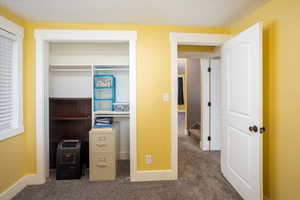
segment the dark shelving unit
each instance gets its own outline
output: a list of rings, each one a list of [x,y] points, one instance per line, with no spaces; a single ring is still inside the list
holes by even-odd
[[[89,131],[91,128],[91,120],[92,112],[91,114],[92,98],[49,98],[49,130],[50,152],[50,168],[56,168],[56,154],[57,146],[60,141],[64,139],[80,139],[82,142],[82,162],[88,166],[89,162],[88,142],[89,138]]]

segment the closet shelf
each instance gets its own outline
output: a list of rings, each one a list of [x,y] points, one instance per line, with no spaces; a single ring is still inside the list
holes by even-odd
[[[104,69],[94,69],[97,71],[129,71],[129,69],[127,68],[108,68]]]
[[[57,137],[59,138],[51,138],[49,142],[51,143],[49,144],[54,143],[58,143],[62,141],[63,139],[67,139],[66,138],[62,137],[62,138]],[[88,136],[86,137],[81,138],[74,136],[73,138],[72,136],[67,138],[68,139],[79,139],[83,142],[87,142],[88,144],[89,140]]]
[[[94,65],[94,70],[97,71],[129,71],[129,65]]]
[[[71,120],[69,121],[78,120],[89,120],[92,118],[90,117],[50,117],[50,120]]]
[[[110,111],[95,111],[94,114],[97,115],[128,115],[131,113],[129,112],[124,112]]]
[[[66,98],[62,97],[64,98],[58,97],[50,97],[51,100],[60,101],[74,101],[87,100],[91,100],[91,98],[90,97],[84,98]]]
[[[65,67],[84,67],[88,68],[89,66],[90,68],[94,65],[90,64],[50,64],[50,67],[55,67],[59,68],[62,67],[60,68]]]
[[[49,69],[50,69],[51,72],[92,72],[92,65],[86,64],[51,64]]]
[[[49,71],[53,72],[91,72],[91,70],[87,69],[53,69]]]
[[[92,72],[92,68],[94,68],[95,71],[129,71],[129,65],[102,65],[84,64],[50,64],[49,70],[51,71],[49,72]]]

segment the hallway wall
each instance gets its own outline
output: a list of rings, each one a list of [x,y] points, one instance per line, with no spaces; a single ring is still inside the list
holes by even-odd
[[[190,129],[194,123],[199,122],[200,122],[201,118],[201,111],[200,113],[201,105],[201,89],[200,85],[201,81],[200,64],[200,59],[187,59],[187,96],[188,94],[187,101],[188,99],[187,108],[187,129]]]

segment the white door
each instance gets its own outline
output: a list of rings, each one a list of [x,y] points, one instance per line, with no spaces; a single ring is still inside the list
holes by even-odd
[[[225,42],[221,49],[222,59],[222,100],[222,137],[221,164],[222,172],[227,179],[245,200],[262,200],[262,137],[260,133],[260,127],[262,127],[262,28],[260,23],[258,23],[229,40]]]
[[[221,100],[220,93],[220,89],[221,85],[220,80],[220,58],[212,58],[210,59],[204,58],[200,59],[201,73],[201,117],[201,133],[200,148],[205,151],[213,151],[220,150],[220,139],[221,141],[220,135],[221,117],[220,98]],[[210,101],[211,106],[208,106]],[[210,140],[207,139],[210,137]]]
[[[210,75],[210,86],[211,116],[210,123],[211,121],[211,130],[210,137],[211,135],[210,146],[210,150],[213,151],[220,150],[220,140],[221,140],[220,136],[221,116],[221,111],[220,102],[221,98],[220,94],[221,80],[220,76],[221,72],[221,63],[220,59],[212,58],[210,61],[210,66],[211,70]]]
[[[210,149],[210,143],[208,139],[210,135],[210,107],[208,107],[208,103],[210,102],[210,79],[208,70],[210,66],[210,60],[207,58],[203,58],[205,59],[200,59],[201,79],[200,77],[201,84],[200,82],[201,89],[201,93],[200,97],[201,101],[201,107],[200,111],[201,115],[201,133],[200,148],[204,151],[209,151]]]

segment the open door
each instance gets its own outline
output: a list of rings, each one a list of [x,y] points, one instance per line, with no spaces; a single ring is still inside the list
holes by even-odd
[[[225,42],[221,49],[222,61],[221,73],[222,77],[222,134],[221,167],[223,174],[227,179],[245,200],[262,200],[262,137],[260,133],[262,125],[262,32],[262,25],[258,23],[229,40]]]

